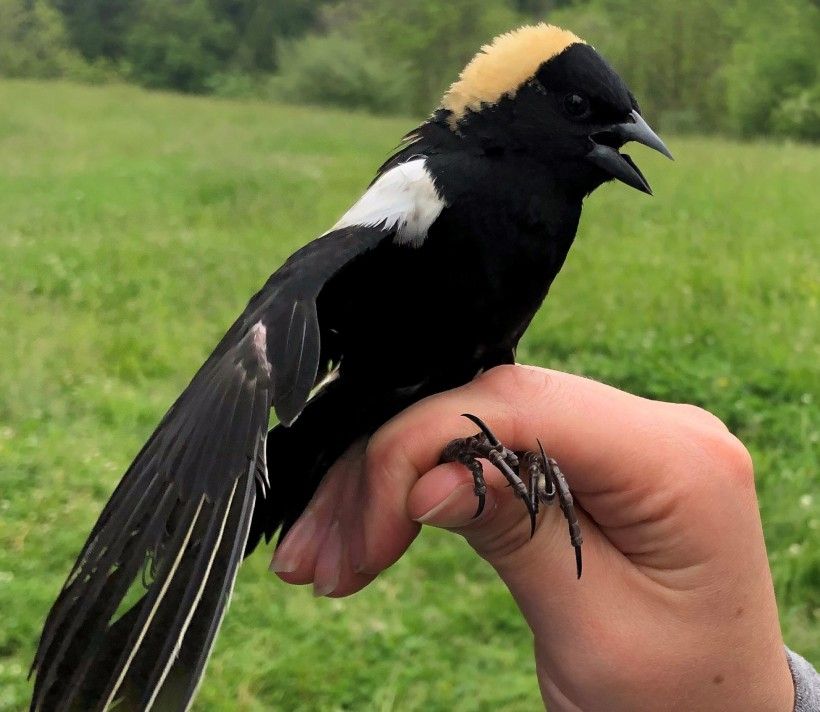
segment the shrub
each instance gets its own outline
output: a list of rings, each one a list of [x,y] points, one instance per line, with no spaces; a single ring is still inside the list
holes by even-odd
[[[747,25],[742,36],[734,45],[730,62],[724,71],[728,106],[728,128],[745,137],[775,132],[800,138],[816,137],[820,129],[817,118],[817,86],[818,82],[817,47],[820,42],[820,10],[808,0],[790,0],[778,4],[777,12],[764,4],[746,15]]]
[[[298,42],[284,46],[281,57],[281,73],[274,85],[277,94],[288,101],[366,109],[378,113],[401,113],[409,110],[410,104],[406,67],[394,65],[388,66],[371,54],[358,41],[337,35],[320,37],[308,36]]]
[[[820,81],[809,88],[801,91],[794,95],[782,101],[772,115],[772,127],[775,133],[782,135],[810,141],[820,141]]]
[[[0,0],[0,75],[15,77],[49,78],[63,75],[68,67],[81,63],[80,57],[70,50],[60,14],[44,0],[34,0],[30,3],[23,0]]]
[[[145,86],[157,88],[171,88],[187,92],[202,92],[207,90],[207,80],[224,66],[230,49],[230,27],[225,21],[217,21],[205,0],[147,0],[141,5],[140,14],[128,37],[127,48],[128,72],[136,81]]]

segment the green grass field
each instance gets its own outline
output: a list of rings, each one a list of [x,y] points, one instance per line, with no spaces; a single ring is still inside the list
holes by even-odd
[[[412,121],[326,111],[148,93],[125,87],[98,88],[0,81],[0,641],[0,710],[21,710],[30,694],[25,677],[42,620],[102,503],[147,435],[251,294],[293,249],[323,232],[354,199]],[[820,435],[818,316],[820,147],[672,138],[668,143],[679,160],[672,164],[639,147],[633,151],[656,191],[654,200],[614,184],[590,198],[573,253],[520,349],[520,360],[582,373],[652,398],[695,402],[717,413],[746,442],[756,461],[758,488],[786,641],[820,664],[820,491],[817,466]],[[244,566],[196,708],[204,710],[532,710],[540,704],[528,631],[493,573],[455,536],[426,530],[407,556],[369,588],[348,600],[313,599],[309,589],[289,588],[267,572],[268,551],[258,552]]]

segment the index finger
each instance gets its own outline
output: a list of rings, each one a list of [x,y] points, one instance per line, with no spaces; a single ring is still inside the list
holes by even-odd
[[[516,365],[496,367],[463,387],[425,399],[390,421],[375,434],[368,445],[368,467],[386,473],[390,480],[394,471],[405,471],[419,476],[436,466],[443,446],[454,438],[473,433],[477,428],[460,414],[467,412],[481,417],[508,448],[515,450],[536,450],[539,438],[549,454],[560,461],[564,470],[573,473],[573,490],[582,495],[611,490],[613,486],[623,489],[631,489],[643,482],[650,473],[662,476],[668,462],[667,454],[647,447],[647,443],[667,438],[670,417],[661,404],[638,397],[589,379],[546,369]]]

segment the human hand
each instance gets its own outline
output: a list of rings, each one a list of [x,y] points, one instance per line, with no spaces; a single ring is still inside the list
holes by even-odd
[[[785,657],[755,495],[752,463],[746,450],[715,416],[695,407],[647,400],[586,379],[534,367],[497,367],[464,387],[421,401],[386,424],[365,444],[360,442],[333,466],[308,508],[275,555],[274,568],[289,583],[313,583],[317,595],[345,596],[358,590],[398,559],[418,533],[419,521],[458,532],[494,567],[511,591],[534,634],[539,683],[549,710],[729,710],[789,712],[793,705],[793,685]],[[515,450],[534,449],[538,436],[565,473],[576,498],[584,540],[584,575],[578,582],[565,522],[557,507],[546,508],[532,540],[526,510],[493,467],[485,467],[488,489],[485,511],[476,519],[471,473],[458,464],[437,465],[444,444],[456,437],[474,433],[476,427],[457,415],[466,411],[482,416],[506,446]]]

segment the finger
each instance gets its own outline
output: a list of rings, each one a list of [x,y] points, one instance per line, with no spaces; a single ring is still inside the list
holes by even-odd
[[[314,594],[338,597],[349,595],[359,590],[375,579],[376,575],[393,563],[404,553],[421,528],[407,516],[404,501],[405,494],[398,490],[392,492],[366,468],[365,441],[363,440],[334,465],[328,475],[328,486],[336,491],[336,503],[333,514],[334,522],[328,531],[326,541],[319,548],[313,573]],[[367,539],[370,543],[370,550],[373,555],[372,569],[362,570],[362,553]]]
[[[421,526],[408,516],[406,508],[407,496],[418,474],[409,476],[406,468],[385,468],[381,458],[373,459],[370,451],[371,443],[368,444],[363,463],[364,467],[360,493],[361,506],[358,510],[357,525],[351,526],[350,543],[350,562],[354,571],[364,574],[377,574],[395,563],[407,549],[418,534]]]
[[[343,503],[350,499],[349,491],[356,486],[356,480],[361,474],[361,461],[364,445],[364,441],[353,444],[328,471],[304,511],[293,525],[274,554],[270,568],[288,583],[305,584],[313,582],[317,565],[322,554],[322,581],[319,588],[326,589],[331,579],[337,576],[332,570],[334,566],[332,553],[336,553],[335,559],[340,558],[339,543],[341,539],[339,512],[344,509]]]
[[[328,471],[308,505],[276,551],[270,568],[287,583],[303,585],[313,583],[313,595],[338,597],[349,595],[363,588],[374,579],[375,575],[358,571],[351,562],[350,551],[352,541],[362,536],[361,529],[362,508],[368,507],[368,499],[362,494],[364,487],[364,453],[366,441],[363,439],[353,445]]]
[[[455,437],[471,434],[475,427],[458,415],[468,411],[484,418],[506,446],[518,450],[534,450],[540,436],[548,453],[557,459],[582,509],[586,510],[622,552],[652,560],[660,551],[677,558],[685,551],[691,565],[712,548],[713,524],[723,518],[721,482],[714,479],[715,451],[739,449],[735,440],[723,427],[717,428],[699,411],[644,399],[587,379],[548,370],[518,366],[502,366],[487,373],[463,387],[423,400],[389,422],[375,434],[368,447],[368,469],[379,473],[379,482],[389,483],[384,496],[405,497],[413,482],[436,465],[444,445]],[[694,509],[699,513],[697,527],[691,526]],[[753,505],[753,494],[741,503],[747,508]]]
[[[495,484],[503,486],[501,482],[495,483],[494,472],[488,472],[485,478],[487,489],[484,509],[477,517],[477,498],[474,492],[474,483],[470,472],[464,467],[455,463],[448,463],[434,468],[415,483],[408,495],[407,504],[408,515],[415,521],[442,528],[459,529],[469,528],[494,516],[498,501]]]
[[[588,379],[543,369],[516,366],[496,368],[463,387],[421,401],[385,425],[373,438],[368,449],[368,466],[378,470],[386,480],[413,480],[434,467],[445,444],[454,438],[472,433],[475,428],[458,414],[470,411],[483,417],[506,446],[516,450],[537,450],[537,437],[541,438],[548,453],[557,459],[565,473],[570,474],[573,491],[587,503],[593,494],[630,493],[636,501],[649,490],[676,484],[669,463],[685,451],[685,438],[676,436],[681,427],[677,412],[662,404],[631,395]],[[602,510],[601,515],[613,514]]]
[[[529,515],[520,498],[513,496],[502,474],[491,470],[486,471],[487,507],[479,517],[475,517],[475,497],[469,472],[455,464],[449,463],[434,468],[419,479],[410,491],[407,506],[410,516],[426,525],[441,527],[461,534],[478,553],[496,568],[514,591],[538,581],[542,595],[547,585],[552,596],[559,600],[562,596],[575,598],[577,602],[586,602],[595,598],[604,587],[610,590],[616,585],[607,579],[621,573],[626,567],[623,559],[589,519],[580,513],[585,538],[584,549],[594,563],[585,570],[582,586],[576,579],[574,558],[561,512],[557,507],[545,507],[539,515],[539,523],[535,535],[531,537]]]

